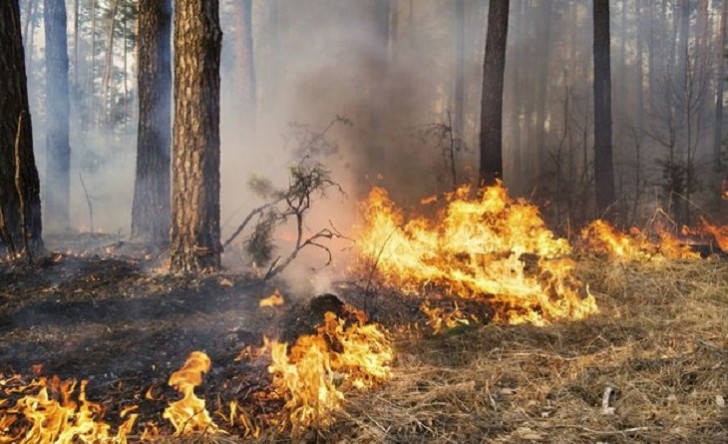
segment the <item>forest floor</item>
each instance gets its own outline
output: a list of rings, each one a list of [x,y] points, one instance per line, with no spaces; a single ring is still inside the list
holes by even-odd
[[[433,335],[408,327],[423,320],[418,301],[390,292],[374,292],[367,304],[373,319],[391,331],[396,354],[391,379],[375,390],[350,397],[333,426],[312,430],[305,441],[333,442],[728,442],[728,261],[712,258],[697,261],[623,264],[585,257],[578,259],[578,275],[596,297],[601,313],[583,321],[559,323],[544,327],[488,325],[473,325]],[[160,415],[166,405],[180,396],[165,382],[193,350],[204,350],[212,359],[212,370],[196,393],[207,400],[210,412],[223,411],[230,401],[265,391],[270,380],[264,360],[235,360],[246,345],[261,346],[263,336],[288,337],[299,305],[260,309],[257,303],[275,288],[244,274],[222,273],[195,279],[177,278],[155,271],[155,252],[106,236],[89,236],[48,243],[49,250],[74,250],[48,257],[35,267],[0,265],[0,373],[88,379],[87,397],[106,406],[106,419],[113,424],[123,406],[139,405],[140,426],[156,423],[167,437],[173,430]],[[360,286],[341,284],[340,297],[362,308],[363,296]],[[263,414],[282,407],[281,401],[258,401],[246,406],[252,414]],[[262,435],[266,442],[284,442],[288,436],[273,431]],[[237,443],[235,428],[227,437],[208,440]]]

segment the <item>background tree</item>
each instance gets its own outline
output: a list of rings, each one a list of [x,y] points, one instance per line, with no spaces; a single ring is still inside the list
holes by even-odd
[[[241,116],[244,129],[251,130],[255,128],[257,95],[254,52],[252,12],[252,0],[236,0],[235,2],[238,30],[236,42],[236,54],[238,69],[238,81],[239,101],[242,108]]]
[[[69,93],[69,64],[67,46],[67,18],[65,0],[44,0],[46,83],[46,149],[47,155],[45,185],[45,194],[47,225],[60,230],[67,230],[69,226],[70,166],[71,156],[69,138],[69,116],[70,112]]]
[[[594,132],[595,154],[594,163],[596,200],[597,210],[603,214],[615,201],[614,173],[612,147],[611,87],[610,54],[609,0],[593,0],[593,18],[594,34],[593,38],[594,76]]]
[[[480,182],[492,185],[496,179],[503,179],[502,128],[503,90],[509,10],[509,0],[490,1],[488,13],[488,24],[484,60],[481,111],[480,150]]]
[[[0,1],[0,39],[3,43],[0,47],[0,237],[5,248],[11,251],[19,251],[27,248],[26,253],[33,253],[42,249],[40,191],[38,174],[36,169],[33,148],[31,116],[29,110],[20,17],[18,0]]]
[[[208,268],[215,268],[220,266],[220,140],[219,120],[220,116],[220,59],[222,36],[219,21],[219,6],[217,0],[180,0],[175,3],[174,60],[174,112],[172,220],[170,256],[172,272],[195,272]]]
[[[138,74],[139,112],[136,171],[132,212],[132,236],[150,240],[156,243],[165,243],[169,238],[170,208],[171,86],[171,37],[172,9],[171,0],[140,0],[138,6]]]

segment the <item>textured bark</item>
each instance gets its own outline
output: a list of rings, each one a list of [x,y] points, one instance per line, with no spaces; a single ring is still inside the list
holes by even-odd
[[[0,228],[0,244],[8,248],[12,243],[18,251],[27,244],[33,253],[42,250],[40,192],[39,179],[34,160],[31,117],[29,112],[26,75],[18,0],[0,0],[0,39],[3,43],[0,48],[0,218],[3,222]]]
[[[593,47],[594,67],[594,124],[595,156],[594,160],[596,201],[597,209],[600,213],[605,213],[615,201],[614,173],[612,147],[611,85],[610,66],[610,57],[609,0],[593,0],[593,15],[594,37]]]
[[[136,172],[132,213],[132,236],[160,244],[166,243],[169,238],[170,210],[170,160],[171,138],[171,43],[172,8],[171,0],[140,0],[138,4],[138,64],[139,117],[138,128]]]
[[[220,264],[220,208],[219,203],[220,181],[220,136],[219,131],[220,105],[220,79],[219,72],[222,35],[219,22],[219,5],[217,0],[179,0],[175,2],[174,59],[174,99],[172,220],[170,254],[172,272],[193,273],[208,268],[217,268]]]
[[[509,5],[509,0],[490,2],[488,14],[488,25],[484,61],[482,97],[481,107],[480,150],[480,183],[491,184],[503,177],[502,134],[502,123],[503,91],[507,36]]]
[[[69,229],[70,160],[69,127],[69,64],[67,46],[67,20],[65,0],[45,0],[44,9],[45,35],[46,91],[46,170],[44,199],[46,207],[47,226],[62,231]]]
[[[257,87],[256,83],[253,34],[252,23],[252,0],[236,0],[235,4],[238,24],[238,33],[236,41],[238,87],[240,103],[242,107],[242,113],[241,117],[244,129],[255,129],[256,119]]]

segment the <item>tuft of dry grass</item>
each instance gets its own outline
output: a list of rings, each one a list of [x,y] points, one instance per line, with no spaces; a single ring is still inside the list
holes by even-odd
[[[579,261],[578,277],[588,283],[600,306],[600,314],[580,322],[554,324],[546,327],[486,325],[476,329],[421,339],[401,339],[396,342],[398,358],[393,369],[393,378],[378,391],[348,399],[347,410],[333,427],[319,432],[319,438],[333,442],[687,442],[728,442],[728,321],[728,262],[716,260],[635,264],[622,264],[583,258]]]

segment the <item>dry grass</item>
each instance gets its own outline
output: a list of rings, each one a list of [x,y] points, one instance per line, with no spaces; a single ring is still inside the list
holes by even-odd
[[[489,325],[473,330],[423,339],[400,340],[393,379],[378,391],[350,399],[346,413],[334,427],[320,432],[319,439],[339,442],[728,442],[728,419],[724,399],[728,394],[728,262],[716,261],[622,265],[585,258],[580,260],[579,273],[596,297],[602,313],[583,322],[557,324],[545,328]],[[606,389],[612,391],[604,406]]]

